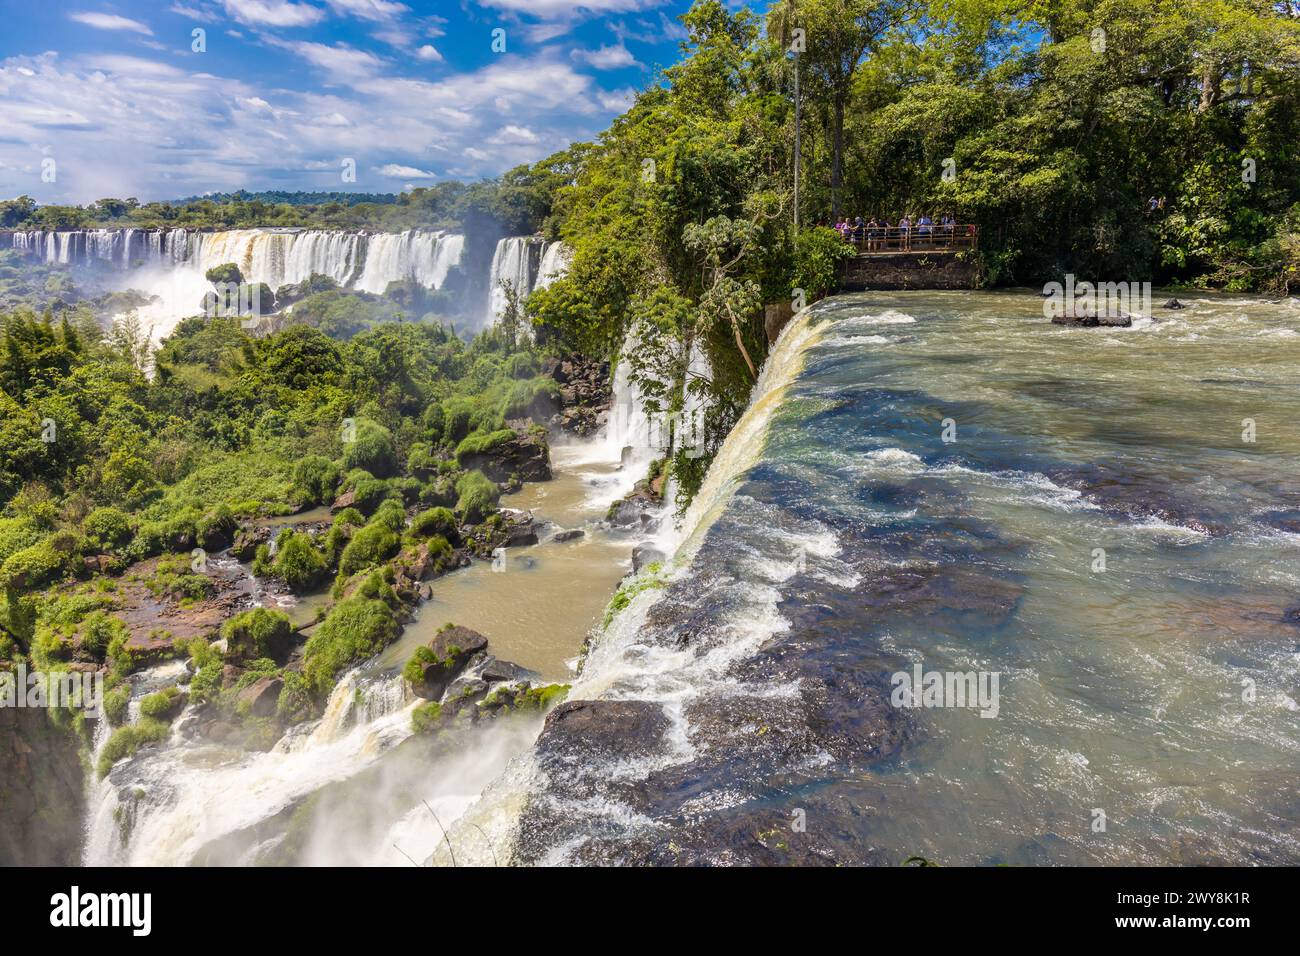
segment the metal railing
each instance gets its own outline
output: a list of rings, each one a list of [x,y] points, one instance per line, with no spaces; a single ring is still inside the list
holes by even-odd
[[[963,249],[973,249],[978,247],[979,229],[978,225],[958,223],[946,225],[936,224],[927,227],[914,225],[908,228],[875,226],[855,227],[848,240],[859,254],[924,251],[945,251]]]

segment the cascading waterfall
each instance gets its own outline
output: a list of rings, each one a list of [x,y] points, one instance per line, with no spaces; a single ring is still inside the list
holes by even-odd
[[[185,266],[200,275],[216,265],[235,263],[250,282],[264,282],[274,290],[282,285],[301,282],[313,275],[327,275],[343,286],[381,294],[389,282],[410,280],[431,288],[440,288],[448,273],[460,260],[465,237],[431,230],[414,229],[399,233],[368,234],[326,230],[278,229],[245,229],[207,232],[194,229],[148,230],[126,228],[61,231],[28,230],[0,233],[0,248],[11,248],[48,263],[81,266],[102,262],[124,270]]]
[[[499,240],[490,266],[488,308],[482,327],[487,328],[499,321],[505,313],[508,301],[504,283],[508,284],[520,301],[532,291],[536,270],[536,251],[540,246],[529,237],[510,237]]]
[[[537,276],[532,291],[549,287],[554,281],[567,273],[572,257],[572,251],[564,242],[551,242],[544,245]]]
[[[364,269],[354,285],[357,289],[378,294],[384,292],[389,282],[395,281],[394,277],[414,281],[423,286],[436,289],[441,287],[450,269],[459,262],[464,243],[464,236],[435,234],[432,242],[428,241],[429,234],[419,230],[409,230],[399,234],[385,234],[371,237],[367,249]]]
[[[92,783],[89,795],[85,861],[87,865],[184,865],[207,845],[269,819],[327,784],[353,776],[412,733],[410,709],[401,675],[365,676],[359,668],[346,674],[334,688],[321,721],[284,736],[269,753],[252,753],[186,738],[188,714],[178,719],[169,742],[118,765],[105,779]],[[133,701],[155,687],[147,680],[133,690]]]
[[[811,310],[804,310],[789,323],[774,346],[752,392],[751,403],[714,458],[706,478],[679,528],[661,540],[671,551],[665,565],[677,576],[689,575],[692,556],[711,525],[722,512],[748,470],[759,460],[770,421],[803,368],[804,356],[821,336],[811,320]],[[653,588],[642,591],[594,641],[587,659],[568,696],[572,700],[597,699],[618,688],[616,696],[668,702],[678,709],[685,698],[697,695],[716,679],[727,658],[746,651],[771,631],[760,628],[739,628],[735,646],[690,667],[691,673],[684,673],[681,651],[648,646],[638,640],[647,612],[663,591]],[[493,859],[475,854],[475,833],[485,833],[504,860],[512,853],[518,820],[545,777],[531,750],[514,759],[473,805],[448,828],[461,865],[492,865]],[[835,548],[833,540],[808,540],[809,549],[832,561]],[[748,607],[744,612],[777,627],[774,615]],[[450,865],[445,849],[437,846],[430,861],[439,865]],[[640,395],[627,383],[622,392],[634,406]],[[766,605],[775,603],[769,587],[756,596]],[[706,357],[691,355],[697,371],[707,368]]]

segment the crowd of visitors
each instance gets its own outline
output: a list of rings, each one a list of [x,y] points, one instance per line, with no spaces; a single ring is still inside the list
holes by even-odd
[[[866,221],[860,216],[851,221],[843,217],[834,227],[846,241],[868,250],[890,247],[908,248],[914,245],[949,245],[957,233],[958,225],[952,213],[944,213],[937,224],[927,212],[914,219],[910,214],[905,214],[895,223],[886,218],[878,219],[874,216]],[[974,235],[975,226],[962,227],[962,234]]]

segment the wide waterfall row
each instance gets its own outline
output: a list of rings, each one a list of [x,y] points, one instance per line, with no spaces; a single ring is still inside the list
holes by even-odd
[[[214,266],[234,262],[249,282],[264,282],[273,289],[307,280],[312,274],[327,275],[343,286],[381,294],[392,281],[414,281],[428,288],[440,288],[451,269],[459,263],[465,237],[428,230],[410,230],[400,233],[372,234],[342,231],[255,229],[206,232],[192,229],[144,230],[127,228],[60,231],[18,231],[0,234],[0,248],[12,248],[47,263],[81,266],[103,263],[121,270],[185,267],[201,275]]]

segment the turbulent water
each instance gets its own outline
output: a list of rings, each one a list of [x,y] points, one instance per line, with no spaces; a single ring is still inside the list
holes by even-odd
[[[1049,324],[1031,294],[918,293],[835,297],[793,321],[768,363],[751,408],[725,445],[687,519],[672,571],[633,602],[597,643],[570,698],[597,702],[558,721],[465,818],[509,842],[514,862],[697,862],[898,863],[916,854],[947,864],[1294,862],[1300,861],[1300,724],[1297,719],[1300,581],[1300,311],[1295,304],[1208,297],[1123,330],[1065,329]],[[998,676],[998,696],[983,707],[896,707],[894,674],[927,671]]]

